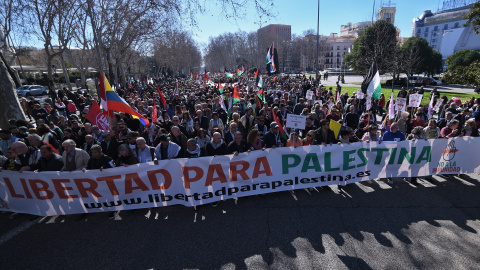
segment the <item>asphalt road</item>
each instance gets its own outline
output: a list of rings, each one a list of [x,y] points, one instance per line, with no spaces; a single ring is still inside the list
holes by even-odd
[[[414,186],[402,179],[395,179],[393,186],[382,181],[351,184],[345,188],[345,193],[339,194],[336,187],[319,189],[310,194],[304,190],[297,190],[294,197],[288,192],[283,192],[224,201],[215,208],[210,205],[199,207],[196,213],[192,208],[180,206],[154,209],[150,211],[143,209],[128,216],[123,212],[114,220],[109,220],[106,213],[39,218],[31,216],[6,213],[0,214],[0,264],[3,269],[287,269],[478,269],[480,264],[480,181],[479,175],[468,175],[462,179],[456,176],[436,177],[429,181],[419,179],[419,186]]]

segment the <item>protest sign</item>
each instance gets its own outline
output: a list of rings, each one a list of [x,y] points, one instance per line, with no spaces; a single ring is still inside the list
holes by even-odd
[[[413,108],[419,107],[421,102],[423,98],[423,95],[419,94],[413,94],[409,95],[409,107],[415,107]]]
[[[305,129],[306,123],[306,117],[305,115],[301,115],[289,114],[287,116],[286,127],[290,128],[299,129]]]
[[[308,100],[312,100],[313,98],[313,93],[314,95],[313,91],[309,90],[308,90],[306,94],[306,99]]]
[[[358,89],[357,94],[358,95],[356,95],[358,99],[363,99],[365,96],[361,89]]]
[[[396,111],[402,111],[402,112],[406,110],[406,98],[397,98],[395,105],[396,109]]]

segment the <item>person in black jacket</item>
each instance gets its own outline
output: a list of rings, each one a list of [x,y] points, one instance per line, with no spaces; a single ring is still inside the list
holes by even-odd
[[[115,137],[116,136],[112,136],[112,132],[107,131],[102,134],[103,141],[101,142],[102,152],[108,156],[109,156],[115,160],[118,156],[118,148],[119,144]]]
[[[228,155],[229,154],[236,154],[245,152],[247,150],[245,140],[243,140],[243,136],[241,132],[239,131],[235,132],[234,141],[230,142],[230,143],[227,148]]]
[[[267,148],[273,148],[285,146],[286,142],[286,140],[280,136],[279,127],[277,123],[273,121],[270,125],[270,131],[269,131],[263,136],[263,140]]]
[[[207,144],[206,149],[209,156],[226,155],[228,152],[226,143],[222,140],[221,134],[219,132],[215,132],[212,136],[211,142]]]
[[[37,163],[31,166],[31,170],[33,170],[37,172],[40,171],[60,171],[64,165],[62,157],[54,152],[52,147],[48,145],[44,145],[40,147],[40,151],[41,157]]]
[[[320,127],[314,132],[316,133],[315,138],[318,144],[326,145],[327,144],[332,144],[337,143],[337,139],[336,139],[333,131],[329,127],[329,120],[323,119],[319,122]]]
[[[237,127],[238,127],[237,123],[233,122],[231,122],[229,126],[229,130],[225,132],[224,138],[226,146],[227,145],[229,145],[234,139],[234,135],[236,131],[237,133]]]
[[[84,167],[83,171],[97,169],[102,170],[107,168],[111,168],[115,165],[112,158],[102,153],[102,148],[100,145],[96,144],[92,145],[90,149],[91,153],[91,157],[88,162],[86,169]]]
[[[116,167],[118,167],[122,166],[126,167],[129,165],[137,164],[139,163],[138,159],[133,153],[130,147],[126,144],[121,144],[118,148],[118,153],[119,153],[118,157],[115,162]]]
[[[196,113],[197,117],[194,120],[194,122],[198,122],[200,123],[200,127],[206,130],[210,129],[209,128],[209,119],[205,116],[203,116],[203,112],[201,110],[197,110]]]
[[[185,149],[183,156],[185,158],[196,158],[200,157],[207,156],[207,153],[204,147],[201,147],[197,144],[195,139],[194,138],[190,138],[187,142],[187,149]]]

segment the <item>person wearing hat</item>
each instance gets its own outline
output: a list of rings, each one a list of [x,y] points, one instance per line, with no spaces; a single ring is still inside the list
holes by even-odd
[[[35,120],[36,121],[40,119],[47,121],[48,112],[43,108],[42,108],[40,104],[35,104],[33,109],[32,110],[32,115]]]
[[[285,145],[286,141],[284,138],[281,138],[279,130],[279,126],[276,122],[272,122],[270,125],[270,129],[263,137],[264,142],[267,148],[272,148],[281,147]]]
[[[157,160],[162,160],[173,159],[179,157],[181,148],[180,146],[172,142],[170,142],[170,139],[165,134],[161,134],[158,138],[160,142],[156,148],[155,152],[155,156]]]

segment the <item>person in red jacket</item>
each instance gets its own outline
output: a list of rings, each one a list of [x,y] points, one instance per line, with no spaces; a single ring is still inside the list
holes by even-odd
[[[386,104],[385,97],[383,93],[382,93],[378,101],[379,115],[382,116],[383,116],[383,110]]]

